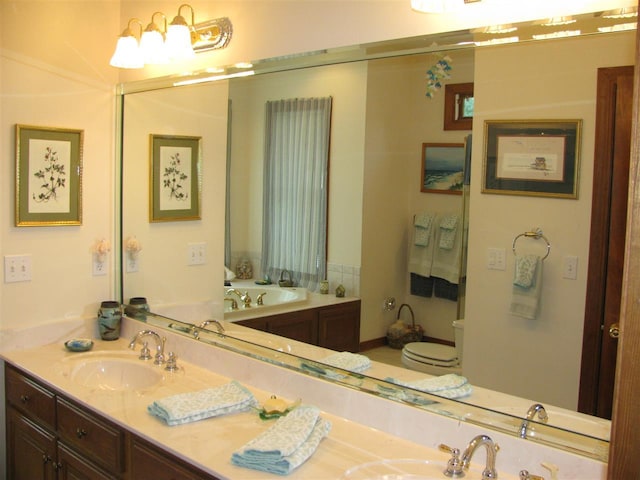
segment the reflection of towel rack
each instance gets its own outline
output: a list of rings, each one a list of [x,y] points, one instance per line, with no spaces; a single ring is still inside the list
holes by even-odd
[[[523,232],[515,237],[512,244],[512,249],[514,254],[517,255],[516,250],[516,242],[520,237],[531,238],[538,240],[541,238],[546,242],[547,246],[547,250],[546,255],[541,259],[544,260],[549,256],[550,252],[551,246],[547,238],[543,234],[542,230],[540,228],[536,228],[535,230]]]

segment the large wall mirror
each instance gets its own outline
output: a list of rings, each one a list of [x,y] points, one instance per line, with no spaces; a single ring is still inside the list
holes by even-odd
[[[256,62],[251,75],[236,69],[237,78],[207,82],[208,73],[181,79],[162,79],[125,85],[122,106],[122,250],[122,300],[145,296],[154,312],[195,325],[211,317],[224,318],[224,257],[231,271],[242,258],[251,260],[258,280],[262,240],[262,167],[265,100],[288,98],[332,96],[333,102],[330,162],[328,233],[328,275],[333,287],[343,282],[349,295],[362,299],[360,342],[382,339],[399,312],[382,308],[386,298],[411,305],[427,336],[453,342],[452,320],[465,317],[465,358],[463,367],[474,385],[568,410],[576,410],[584,317],[595,128],[596,77],[598,68],[633,64],[635,31],[598,32],[597,26],[620,31],[619,20],[608,20],[600,13],[582,16],[572,26],[519,25],[521,42],[474,47],[474,42],[489,42],[490,32],[462,32],[310,54],[305,56]],[[481,194],[485,119],[582,119],[579,198],[575,200]],[[469,247],[463,258],[468,276],[467,291],[456,300],[412,296],[407,262],[413,215],[425,210],[454,211],[469,219]],[[474,83],[475,106],[469,195],[421,193],[421,151],[423,143],[460,144],[471,131],[447,131],[443,129],[444,88],[427,97],[427,71],[446,55],[452,67],[447,83]],[[149,222],[150,154],[150,135],[201,137],[200,220]],[[552,245],[551,261],[546,261],[542,316],[527,322],[508,317],[510,272],[487,269],[486,251],[490,248],[509,250],[513,237],[536,226],[543,228]],[[562,279],[562,258],[567,255],[579,257],[581,273],[575,281]],[[541,41],[528,40],[533,29],[547,33],[582,29],[582,36]],[[608,441],[607,422],[591,418],[602,430],[576,431]],[[481,405],[518,417],[526,415],[508,405]],[[193,251],[203,252],[198,262],[192,261]],[[516,34],[497,34],[503,40]],[[559,431],[573,430],[564,423]],[[135,256],[135,245],[143,246]]]

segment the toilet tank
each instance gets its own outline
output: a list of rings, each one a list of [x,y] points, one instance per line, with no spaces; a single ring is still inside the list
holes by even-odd
[[[455,347],[459,361],[459,364],[462,365],[463,355],[463,347],[464,325],[464,319],[454,320],[453,322]]]

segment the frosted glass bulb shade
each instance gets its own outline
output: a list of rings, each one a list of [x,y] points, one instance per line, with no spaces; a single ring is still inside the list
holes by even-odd
[[[145,64],[165,64],[169,62],[169,60],[163,38],[162,34],[157,30],[155,31],[145,31],[142,35],[140,43],[140,49],[142,52],[143,60]]]
[[[173,24],[168,26],[166,37],[166,47],[168,56],[172,59],[179,60],[193,58],[195,55],[191,42],[191,34],[188,26],[184,25],[175,25]]]
[[[142,68],[144,65],[144,60],[136,39],[134,36],[121,36],[118,40],[115,51],[110,61],[110,65],[120,68]]]
[[[411,8],[416,11],[426,13],[444,13],[459,10],[464,4],[464,0],[411,0]]]

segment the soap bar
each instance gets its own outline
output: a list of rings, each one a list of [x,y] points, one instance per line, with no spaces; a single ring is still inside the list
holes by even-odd
[[[77,339],[73,339],[69,340],[64,344],[66,348],[70,351],[77,352],[83,352],[91,350],[93,346],[93,342],[91,339],[83,338],[79,338]]]

